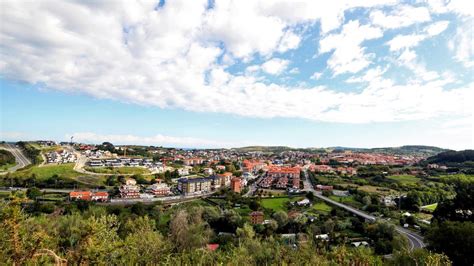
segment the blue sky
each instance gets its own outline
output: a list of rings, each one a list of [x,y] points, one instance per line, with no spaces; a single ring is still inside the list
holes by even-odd
[[[206,1],[164,1],[158,9],[155,2],[138,3],[114,1],[93,4],[61,2],[35,3],[27,6],[10,1],[1,2],[2,10],[10,10],[1,14],[0,45],[1,140],[42,139],[66,140],[72,135],[77,141],[98,143],[107,140],[119,144],[141,144],[186,147],[233,147],[251,145],[286,145],[296,147],[325,147],[332,146],[375,147],[409,145],[432,145],[456,149],[473,148],[473,75],[472,13],[459,1],[428,1],[424,2],[383,0],[379,1],[339,1],[321,6],[315,1],[293,3],[282,1],[215,1],[211,8]]]

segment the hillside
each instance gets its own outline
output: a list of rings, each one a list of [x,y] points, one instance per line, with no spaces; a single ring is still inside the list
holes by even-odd
[[[235,150],[241,152],[281,152],[290,150],[294,150],[295,149],[290,147],[284,146],[249,146],[245,147],[233,148]]]
[[[412,145],[405,145],[407,146],[395,147],[369,148],[334,147],[322,148],[295,148],[284,146],[252,146],[236,148],[233,149],[242,152],[271,152],[276,153],[286,151],[295,151],[318,152],[325,152],[329,151],[336,152],[351,151],[355,152],[382,153],[388,154],[409,155],[414,155],[426,157],[433,156],[439,153],[449,151],[445,149],[437,147],[430,146]]]
[[[428,163],[437,163],[441,164],[454,163],[459,163],[474,162],[474,150],[464,150],[462,151],[448,151],[440,153],[434,156],[432,156],[426,159],[427,164]]]
[[[339,147],[333,147],[329,148],[334,152],[349,151],[357,152],[378,153],[390,154],[405,155],[413,155],[426,157],[433,156],[439,153],[444,152],[449,150],[437,147],[432,146],[412,145],[404,145],[406,146],[394,147],[368,148],[361,148]]]

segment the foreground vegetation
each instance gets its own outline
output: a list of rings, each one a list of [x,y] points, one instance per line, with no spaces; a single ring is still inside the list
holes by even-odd
[[[349,248],[342,242],[330,246],[326,243],[313,237],[312,229],[304,230],[305,238],[297,241],[297,247],[290,245],[273,232],[272,226],[253,226],[234,213],[230,212],[221,214],[215,207],[187,204],[167,209],[160,205],[154,206],[135,205],[128,208],[91,206],[83,202],[62,207],[59,215],[44,215],[44,210],[34,204],[22,210],[22,198],[16,198],[8,203],[3,202],[0,210],[0,218],[4,226],[0,227],[0,264],[38,264],[59,262],[71,264],[113,264],[210,265],[224,264],[229,265],[280,265],[284,264],[339,265],[380,265],[384,264],[403,265],[449,265],[450,261],[445,256],[421,250],[411,253],[402,249],[396,252],[393,259],[384,262],[382,257],[375,255],[370,248]],[[228,226],[227,231],[232,235],[220,235],[216,233],[217,225]],[[210,243],[220,244],[217,250],[213,251],[205,246]],[[390,227],[375,227],[385,230]]]

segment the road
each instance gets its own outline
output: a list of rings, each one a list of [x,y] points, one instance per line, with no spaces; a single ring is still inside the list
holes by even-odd
[[[304,172],[305,177],[303,183],[304,181],[304,190],[313,192],[316,197],[331,204],[344,209],[358,216],[370,221],[375,221],[378,219],[374,216],[366,213],[362,211],[352,207],[330,199],[327,197],[323,196],[321,192],[315,190],[308,177],[306,172]],[[408,239],[410,246],[410,251],[418,248],[423,248],[427,245],[424,242],[423,237],[414,232],[411,231],[400,226],[395,226],[395,230],[399,233],[403,235]]]
[[[75,190],[71,189],[62,189],[48,188],[44,188],[39,190],[42,192],[55,193],[68,193]],[[2,187],[4,188],[0,188],[0,192],[4,192],[19,191],[25,191],[29,188],[17,187],[8,188]]]
[[[17,164],[6,171],[7,172],[5,172],[1,174],[5,174],[8,172],[13,172],[26,166],[30,164],[31,164],[31,162],[23,153],[20,148],[13,144],[6,143],[1,146],[0,145],[1,148],[11,152],[14,156]]]
[[[258,184],[261,180],[261,178],[264,176],[262,175],[258,175],[255,181],[255,182],[252,183],[249,188],[249,191],[242,196],[244,197],[248,197],[253,196],[256,190],[257,190]]]

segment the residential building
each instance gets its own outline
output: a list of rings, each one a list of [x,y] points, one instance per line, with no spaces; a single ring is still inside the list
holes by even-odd
[[[235,177],[231,179],[231,190],[236,193],[240,193],[241,191],[242,182],[240,178],[236,177]]]
[[[298,167],[289,167],[275,166],[271,166],[268,171],[266,176],[270,176],[274,178],[278,178],[282,177],[293,178],[298,177],[299,179],[300,173],[300,168]]]
[[[166,183],[158,182],[159,183],[152,184],[148,189],[150,192],[156,196],[166,196],[170,194],[170,188]]]
[[[106,192],[100,191],[96,192],[86,191],[73,191],[69,193],[69,196],[70,200],[76,200],[95,201],[107,201],[109,196],[110,195]]]
[[[109,196],[108,192],[100,191],[92,193],[92,201],[100,201],[104,202],[108,200]]]
[[[90,191],[73,191],[69,193],[69,196],[70,200],[81,200],[90,201],[92,198],[92,192]]]
[[[196,194],[210,192],[211,190],[211,179],[209,178],[180,178],[178,181],[178,190],[182,192],[182,193],[186,195],[189,194]]]
[[[226,173],[216,175],[220,178],[221,182],[221,186],[225,186],[226,187],[230,186],[231,181],[232,177],[233,174],[230,172],[224,172]]]
[[[184,165],[190,166],[199,165],[203,163],[204,161],[203,159],[198,157],[193,157],[195,158],[188,158],[183,160]]]
[[[121,198],[139,198],[140,196],[140,189],[138,185],[137,187],[136,181],[133,179],[127,179],[125,184],[123,185],[119,188]]]
[[[264,216],[263,212],[259,211],[255,211],[250,213],[250,220],[252,224],[262,224],[264,220]]]
[[[204,168],[203,173],[206,175],[212,175],[214,174],[214,170],[211,168]]]

